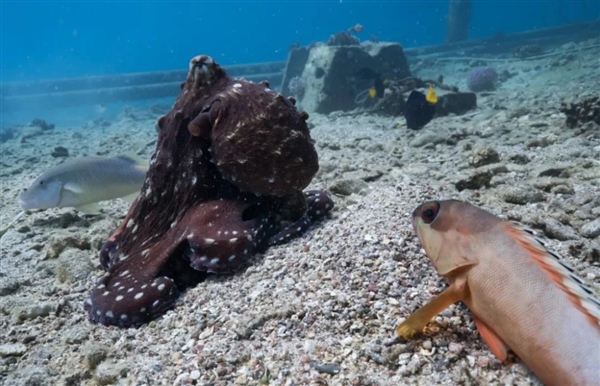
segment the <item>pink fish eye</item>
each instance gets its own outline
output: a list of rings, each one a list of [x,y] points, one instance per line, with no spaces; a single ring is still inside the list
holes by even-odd
[[[423,219],[424,223],[429,224],[433,222],[437,216],[439,212],[440,206],[438,202],[430,202],[432,203],[425,204],[421,213],[421,218]]]

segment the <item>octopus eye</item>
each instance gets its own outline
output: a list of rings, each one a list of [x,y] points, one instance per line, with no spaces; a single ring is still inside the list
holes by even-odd
[[[431,224],[436,218],[439,212],[440,206],[438,202],[434,202],[427,204],[427,206],[423,208],[421,215],[421,217],[425,224]]]
[[[199,126],[199,122],[198,122],[195,120],[188,124],[188,130],[192,136],[201,136],[202,132],[202,128]]]

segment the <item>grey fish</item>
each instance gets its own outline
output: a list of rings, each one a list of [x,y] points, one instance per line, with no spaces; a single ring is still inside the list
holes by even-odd
[[[128,156],[104,157],[87,157],[75,158],[53,167],[46,171],[34,181],[28,189],[19,196],[18,203],[24,210],[33,209],[44,209],[62,207],[74,207],[80,211],[89,214],[99,213],[97,202],[119,198],[125,199],[131,202],[138,195],[145,178],[148,166],[143,163]]]

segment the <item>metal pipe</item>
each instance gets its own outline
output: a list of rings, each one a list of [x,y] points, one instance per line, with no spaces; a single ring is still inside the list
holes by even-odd
[[[93,89],[48,93],[17,95],[2,97],[0,105],[1,110],[8,113],[16,111],[48,109],[54,109],[86,105],[105,104],[123,101],[144,100],[166,98],[176,98],[181,92],[180,86],[182,81],[142,85]],[[282,78],[282,72],[244,76],[246,80],[259,81],[266,80],[273,85],[280,85]]]
[[[54,79],[48,79],[33,81],[7,82],[0,85],[0,92],[3,97],[8,96],[35,94],[39,94],[85,90],[144,85],[177,82],[183,82],[187,75],[188,70],[170,70],[168,71],[159,71],[85,77]],[[271,62],[223,66],[230,76],[238,77],[262,74],[268,74],[282,71],[285,66],[285,61]]]

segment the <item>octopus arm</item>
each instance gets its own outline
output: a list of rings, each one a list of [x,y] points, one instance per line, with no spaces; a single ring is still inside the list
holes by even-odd
[[[141,325],[157,317],[173,306],[179,295],[177,287],[172,279],[164,276],[157,277],[146,281],[137,279],[134,271],[126,269],[117,271],[99,279],[91,293],[90,297],[85,301],[84,306],[91,321],[107,325],[116,325],[122,327],[127,327]]]
[[[123,327],[135,326],[143,324],[157,317],[173,306],[179,295],[179,291],[174,280],[169,277],[159,275],[182,237],[173,228],[161,243],[157,243],[152,246],[135,253],[111,266],[106,275],[99,279],[84,305],[89,317],[92,321],[106,325],[117,325]]]
[[[307,208],[305,212],[297,221],[286,227],[280,232],[271,237],[269,243],[270,246],[279,245],[285,243],[292,239],[301,235],[309,228],[311,224],[319,220],[328,214],[334,206],[334,202],[323,190],[307,190],[303,192],[306,197],[307,204]]]
[[[266,239],[266,235],[273,226],[268,214],[259,215],[248,218],[245,212],[251,205],[240,200],[222,199],[201,204],[192,209],[186,216],[186,232],[187,248],[184,248],[184,256],[190,260],[190,264],[195,270],[218,273],[233,272],[253,253],[260,248]]]
[[[196,116],[188,125],[188,130],[191,135],[199,137],[210,138],[210,133],[213,126],[217,121],[219,117],[221,110],[221,101],[216,100],[206,109]]]

